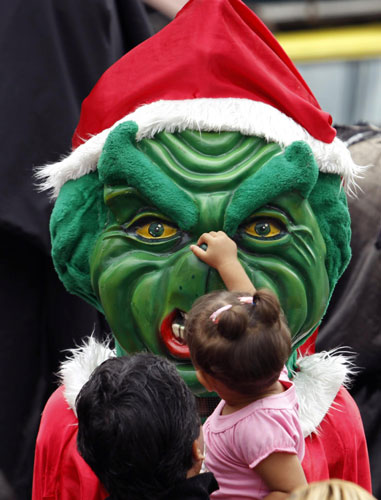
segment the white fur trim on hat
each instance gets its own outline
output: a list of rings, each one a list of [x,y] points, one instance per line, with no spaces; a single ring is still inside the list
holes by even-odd
[[[354,371],[350,356],[345,356],[337,351],[330,351],[311,355],[299,359],[298,364],[300,371],[296,373],[293,380],[298,398],[300,419],[303,432],[305,437],[314,432],[318,433],[318,427],[332,405],[341,385],[346,385],[349,377]],[[75,400],[82,387],[88,380],[93,370],[105,360],[116,356],[115,351],[111,350],[108,341],[101,343],[90,336],[81,347],[70,350],[70,356],[61,366],[59,374],[64,387],[64,396],[70,408],[75,412]]]
[[[63,184],[69,180],[76,179],[95,170],[104,144],[110,131],[122,122],[133,121],[138,125],[137,141],[152,137],[161,131],[174,132],[186,129],[212,132],[237,131],[245,135],[262,137],[269,142],[275,142],[285,148],[295,141],[305,141],[311,147],[320,170],[326,173],[335,173],[343,178],[346,188],[350,193],[365,167],[358,166],[353,161],[348,150],[342,141],[336,138],[330,143],[325,143],[314,138],[300,125],[279,110],[267,104],[247,99],[235,98],[201,98],[185,100],[162,100],[142,106],[132,113],[125,116],[111,127],[88,139],[63,160],[37,169],[37,178],[42,181],[40,189],[52,191],[52,198],[56,198]]]

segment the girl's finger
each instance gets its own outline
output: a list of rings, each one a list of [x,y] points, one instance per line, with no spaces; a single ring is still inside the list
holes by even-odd
[[[199,238],[197,242],[197,245],[200,245],[201,243],[205,243],[207,244],[211,241],[212,237],[210,234],[211,233],[203,233]]]
[[[190,248],[192,252],[193,252],[195,256],[201,259],[206,253],[204,250],[197,245],[191,245]]]

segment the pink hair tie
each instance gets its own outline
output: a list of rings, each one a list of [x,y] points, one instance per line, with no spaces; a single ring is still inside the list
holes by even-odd
[[[243,297],[239,297],[238,300],[242,303],[248,304],[255,305],[255,303],[252,296],[247,296]]]
[[[221,307],[214,312],[210,315],[210,319],[211,319],[213,323],[217,323],[218,316],[223,312],[231,308],[232,306],[231,304],[227,304],[227,305]]]
[[[218,323],[218,316],[223,312],[230,309],[232,307],[231,303],[221,307],[211,314],[210,317],[213,323]],[[243,304],[249,304],[255,306],[256,304],[253,300],[253,296],[247,296],[245,297],[239,297],[238,300]]]

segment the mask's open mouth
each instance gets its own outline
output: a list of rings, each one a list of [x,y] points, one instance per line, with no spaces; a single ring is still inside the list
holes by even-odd
[[[190,360],[190,355],[189,350],[185,342],[184,333],[185,330],[184,325],[186,317],[186,313],[178,309],[177,308],[165,317],[161,324],[160,331],[162,340],[170,354],[178,358]]]

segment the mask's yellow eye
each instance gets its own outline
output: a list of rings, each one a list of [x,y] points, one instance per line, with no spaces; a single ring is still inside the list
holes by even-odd
[[[168,238],[175,235],[177,233],[178,229],[165,223],[161,221],[150,221],[139,227],[137,227],[136,232],[138,235],[146,239],[161,239]]]
[[[256,238],[265,239],[274,238],[282,236],[284,232],[280,224],[279,224],[272,219],[258,219],[251,222],[244,227],[245,232],[249,235]]]

